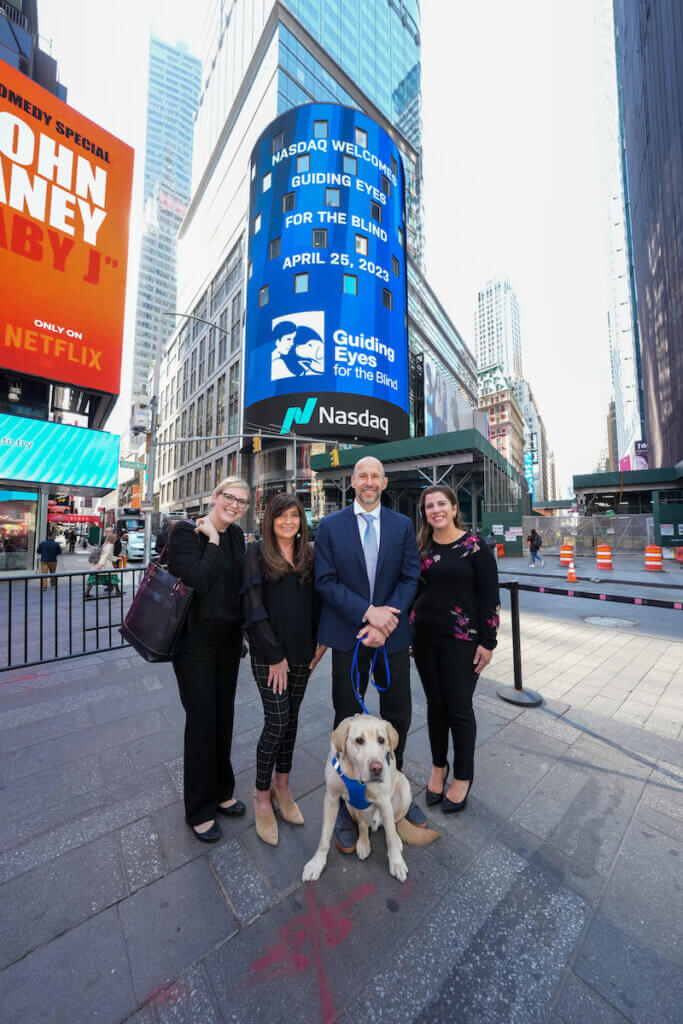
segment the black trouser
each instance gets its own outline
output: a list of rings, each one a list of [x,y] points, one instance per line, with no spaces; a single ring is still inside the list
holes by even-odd
[[[242,643],[241,628],[221,620],[204,620],[186,633],[173,665],[186,718],[184,738],[184,794],[186,818],[191,825],[198,825],[215,818],[217,804],[232,799],[234,788],[234,775],[230,759],[233,725],[235,695]]]
[[[258,663],[252,658],[252,669],[264,706],[264,727],[257,745],[256,778],[255,789],[262,791],[269,791],[274,767],[280,775],[290,773],[298,723],[298,715],[310,674],[309,663],[289,666],[287,688],[281,693],[276,693],[268,683],[270,665]]]
[[[435,767],[445,767],[448,757],[448,734],[450,729],[453,738],[454,754],[453,775],[458,780],[473,780],[476,724],[472,701],[478,678],[473,664],[476,648],[474,643],[455,641],[446,648],[435,647],[429,642],[417,640],[413,645],[414,658],[426,696],[428,729],[433,763]]]
[[[395,753],[398,770],[402,767],[403,755],[412,712],[410,685],[410,653],[406,649],[388,654],[390,677],[389,689],[379,694],[380,715],[394,726],[399,736],[399,742]],[[335,651],[332,656],[332,696],[335,713],[334,728],[345,718],[363,711],[354,694],[351,679],[351,669],[354,651]],[[361,677],[360,692],[364,698],[368,686],[370,665],[375,649],[359,646],[359,665]],[[375,677],[380,688],[387,684],[384,656],[380,647],[378,651],[375,667]]]

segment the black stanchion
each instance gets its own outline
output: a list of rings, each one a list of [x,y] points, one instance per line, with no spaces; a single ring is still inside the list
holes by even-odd
[[[544,699],[534,691],[524,689],[522,683],[521,643],[520,634],[519,603],[519,585],[517,581],[511,581],[503,586],[510,591],[510,599],[513,647],[514,686],[502,685],[497,689],[497,695],[504,701],[520,706],[532,707],[541,705]]]

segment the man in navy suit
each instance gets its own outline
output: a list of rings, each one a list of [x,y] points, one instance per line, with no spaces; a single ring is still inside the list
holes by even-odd
[[[356,462],[351,482],[356,494],[354,504],[321,520],[315,539],[315,580],[322,604],[317,642],[332,648],[332,692],[335,715],[334,726],[360,710],[351,683],[352,660],[359,639],[358,662],[361,676],[360,693],[365,695],[372,656],[378,648],[386,648],[390,672],[390,685],[380,696],[380,714],[397,729],[399,740],[396,753],[397,768],[401,769],[406,739],[411,720],[410,657],[411,630],[408,616],[417,588],[420,571],[420,563],[414,530],[408,518],[381,506],[381,495],[388,482],[380,460],[367,456]],[[357,830],[342,800],[335,828],[336,845],[344,852],[354,852],[357,836]],[[383,652],[379,649],[375,667],[375,677],[380,688],[387,684]],[[407,816],[415,825],[424,825],[426,820],[417,805],[412,804]]]

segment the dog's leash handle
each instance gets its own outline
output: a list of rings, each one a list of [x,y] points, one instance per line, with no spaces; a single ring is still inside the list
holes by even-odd
[[[368,710],[360,693],[360,670],[358,664],[359,649],[361,645],[362,641],[358,639],[355,649],[351,669],[351,681],[354,694],[364,714],[369,714]],[[379,686],[374,677],[375,667],[379,648],[375,649],[371,663],[369,675],[369,680],[378,692],[386,692],[390,685],[390,673],[388,657],[384,644],[382,650],[384,658],[387,682],[385,687]]]

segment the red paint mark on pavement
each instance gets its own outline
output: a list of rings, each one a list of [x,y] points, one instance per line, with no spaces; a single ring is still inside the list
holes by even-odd
[[[165,988],[161,988],[157,990],[149,997],[148,1001],[158,1006],[176,1002],[186,993],[186,987],[184,982],[180,981]]]
[[[265,955],[252,961],[252,976],[242,983],[242,988],[249,988],[268,983],[282,977],[295,975],[305,972],[313,964],[318,985],[323,1024],[332,1024],[336,1016],[336,1007],[325,969],[324,947],[336,948],[346,940],[353,927],[352,919],[345,913],[353,906],[375,892],[375,884],[367,883],[353,889],[345,899],[333,906],[318,905],[314,884],[308,883],[305,894],[306,912],[290,920],[281,928],[279,941],[268,949]],[[310,942],[311,954],[304,953],[304,949]]]

